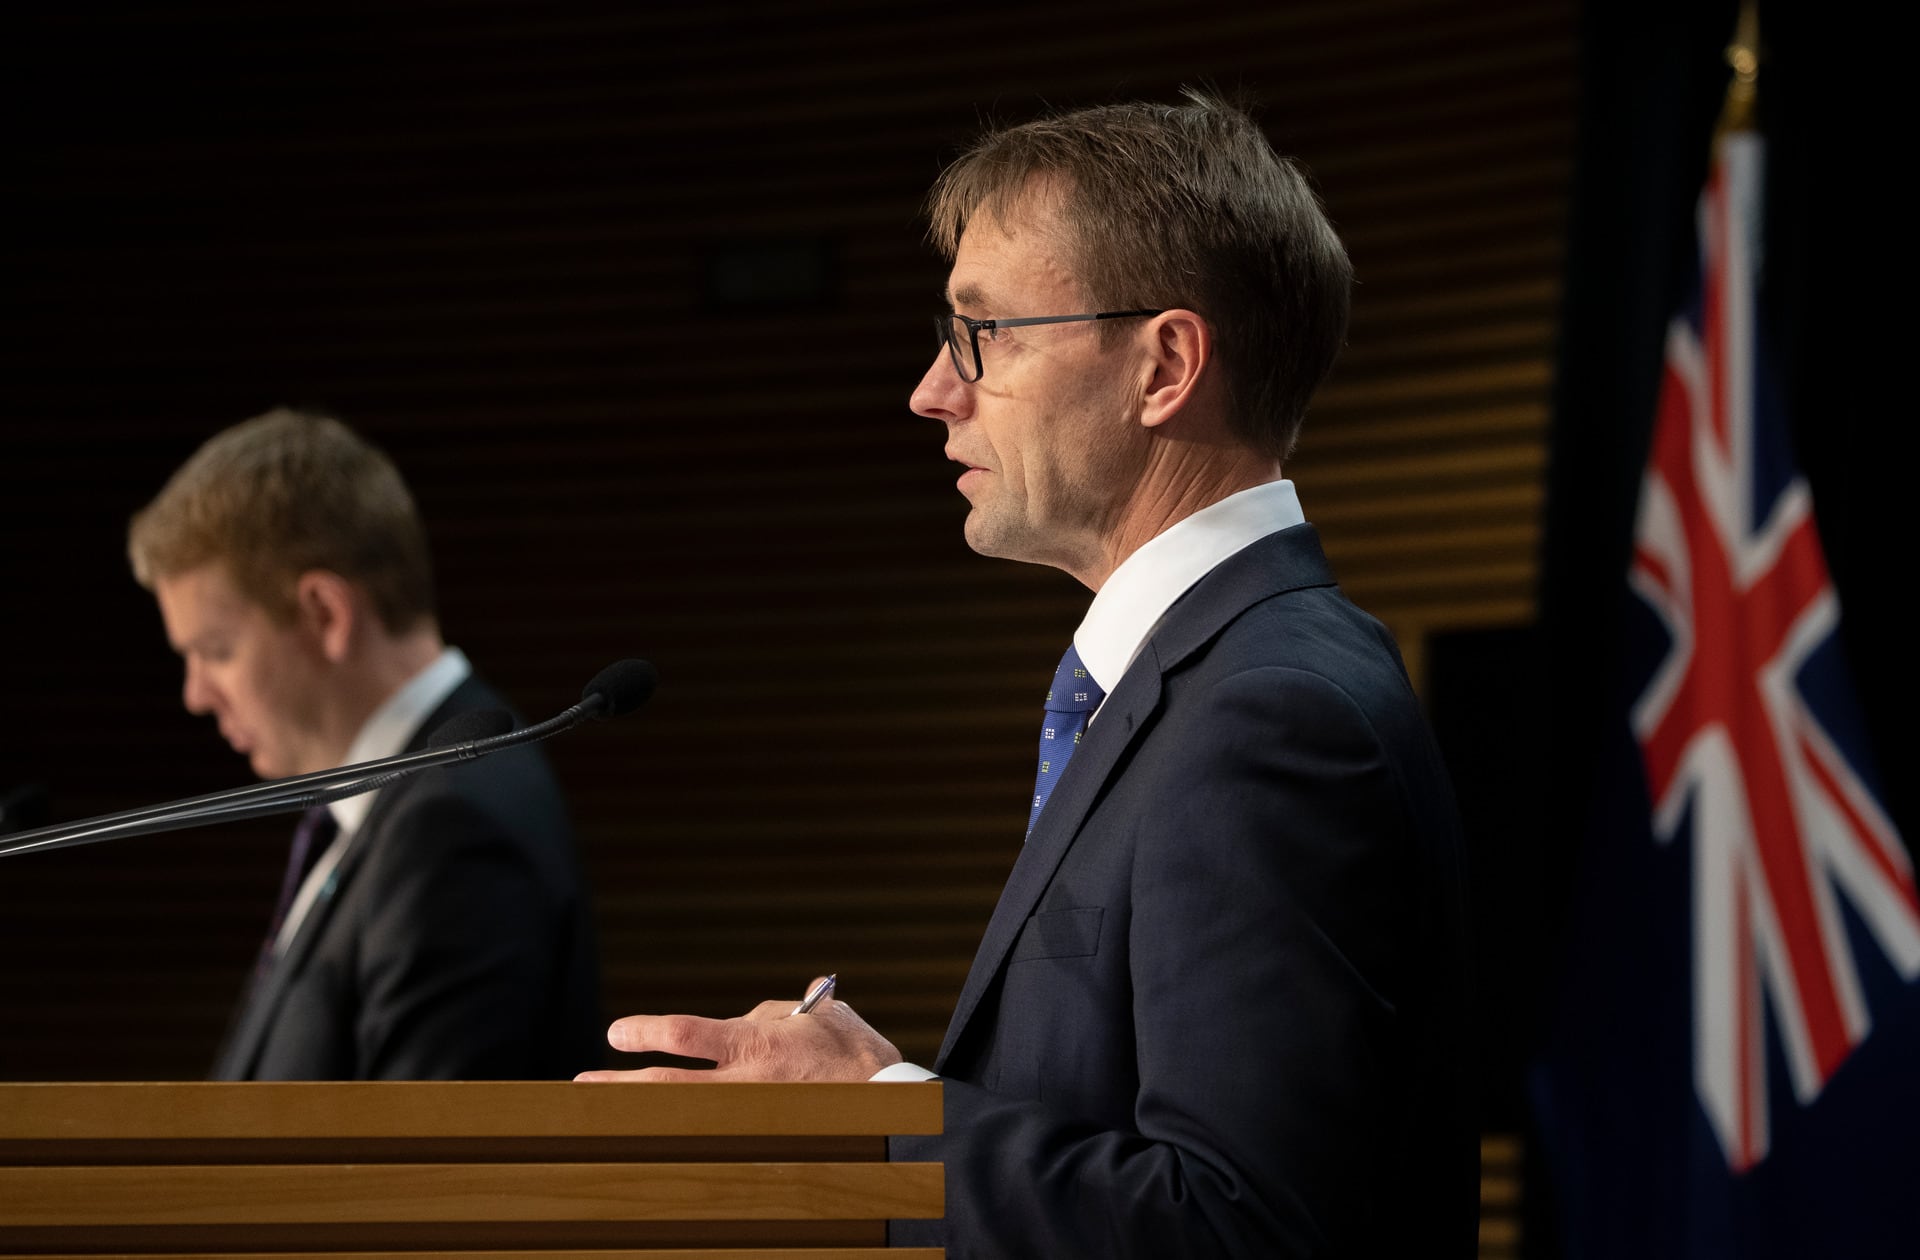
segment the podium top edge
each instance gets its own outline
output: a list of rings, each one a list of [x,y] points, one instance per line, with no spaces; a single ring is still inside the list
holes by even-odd
[[[942,1091],[937,1081],[896,1083],[720,1084],[586,1084],[570,1082],[208,1082],[0,1083],[0,1141],[371,1138],[532,1138],[739,1136],[884,1136],[939,1133],[942,1125]]]

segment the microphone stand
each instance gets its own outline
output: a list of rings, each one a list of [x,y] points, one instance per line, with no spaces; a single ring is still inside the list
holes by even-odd
[[[129,836],[160,833],[188,827],[298,811],[369,792],[426,769],[477,758],[512,747],[541,740],[615,708],[617,700],[591,686],[583,700],[545,722],[518,730],[437,748],[224,790],[195,797],[0,837],[0,857],[83,845]]]

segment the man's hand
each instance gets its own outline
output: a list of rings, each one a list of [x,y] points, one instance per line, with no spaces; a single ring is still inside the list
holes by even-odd
[[[610,1046],[628,1052],[656,1051],[716,1061],[714,1069],[656,1068],[583,1072],[574,1079],[586,1082],[866,1081],[881,1069],[901,1061],[900,1051],[863,1021],[847,1004],[829,998],[808,1014],[794,1014],[794,1001],[765,1001],[744,1017],[720,1020],[680,1015],[627,1017],[613,1022],[607,1035]]]

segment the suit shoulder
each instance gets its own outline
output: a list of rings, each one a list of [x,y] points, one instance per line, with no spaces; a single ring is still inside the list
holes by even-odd
[[[1278,592],[1254,603],[1224,625],[1196,666],[1216,675],[1269,668],[1317,678],[1351,697],[1362,711],[1371,713],[1383,706],[1417,705],[1397,644],[1384,625],[1352,603],[1335,587],[1317,587]]]
[[[384,790],[365,823],[368,858],[376,867],[416,867],[470,862],[483,853],[543,872],[548,880],[569,885],[577,878],[574,834],[562,793],[544,758],[535,749],[516,749],[492,755],[483,761],[429,770]]]

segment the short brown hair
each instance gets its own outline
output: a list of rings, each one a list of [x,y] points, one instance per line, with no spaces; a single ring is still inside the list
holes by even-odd
[[[950,261],[969,221],[984,211],[998,220],[1019,211],[1037,190],[1059,212],[1075,270],[1097,309],[1193,308],[1213,325],[1231,401],[1230,423],[1239,439],[1278,459],[1290,453],[1311,397],[1328,373],[1346,335],[1352,274],[1350,261],[1300,166],[1276,153],[1246,111],[1190,88],[1183,105],[1121,104],[1079,110],[989,133],[943,172],[928,198],[932,241]]]
[[[327,569],[365,588],[381,623],[393,634],[406,631],[435,616],[431,569],[425,534],[411,495],[391,460],[335,418],[283,408],[224,430],[201,446],[129,524],[128,553],[137,580],[151,591],[156,581],[215,561],[224,562],[237,589],[278,618],[292,616],[294,582],[301,573]]]

